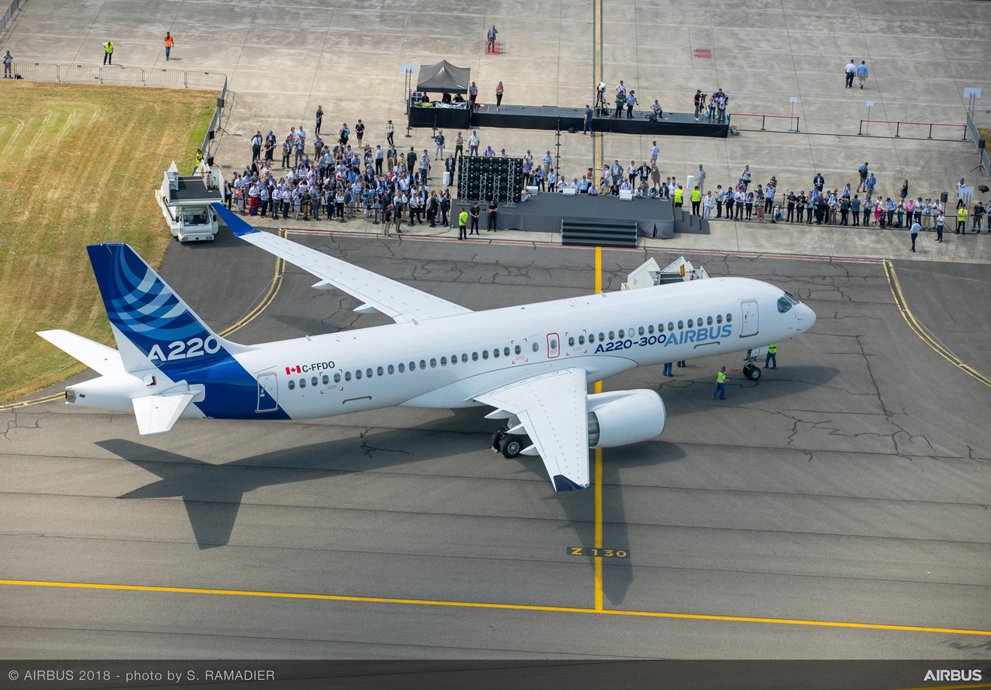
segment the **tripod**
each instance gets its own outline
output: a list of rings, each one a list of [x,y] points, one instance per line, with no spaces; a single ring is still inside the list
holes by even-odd
[[[602,116],[606,116],[610,113],[605,101],[605,89],[601,88],[597,90],[596,99],[594,109]]]

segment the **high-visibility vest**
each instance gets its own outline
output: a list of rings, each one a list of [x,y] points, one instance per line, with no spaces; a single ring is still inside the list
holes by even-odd
[[[463,210],[459,215],[459,227],[466,227],[469,215],[467,211]]]
[[[105,49],[105,52],[109,54],[113,52],[113,45],[111,41],[107,41],[107,42],[103,44]]]
[[[164,46],[169,48],[173,47],[174,43],[174,38],[170,35],[165,39]]]
[[[683,200],[683,190],[679,188],[674,191],[674,202],[680,204]]]
[[[697,189],[693,189],[691,193],[691,202],[699,202],[701,199],[701,192]]]
[[[725,383],[726,379],[726,376],[724,372],[720,371],[718,372],[717,373],[717,383],[720,384]]]
[[[773,343],[768,346],[768,354],[776,354],[777,350],[777,343]]]
[[[965,221],[967,217],[968,212],[965,206],[958,209],[957,216],[958,221]]]

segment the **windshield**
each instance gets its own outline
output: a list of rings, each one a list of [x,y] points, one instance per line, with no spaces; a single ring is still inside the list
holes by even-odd
[[[206,208],[197,208],[185,208],[181,209],[181,220],[183,224],[187,226],[192,225],[207,225],[209,221]]]
[[[792,306],[799,304],[798,300],[788,293],[784,292],[777,302],[777,308],[780,313],[785,313],[789,311]]]

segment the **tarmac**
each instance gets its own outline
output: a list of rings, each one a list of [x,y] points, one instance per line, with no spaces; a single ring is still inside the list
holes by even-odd
[[[987,235],[955,237],[938,246],[924,233],[915,255],[904,231],[715,221],[709,234],[646,241],[638,250],[604,252],[604,290],[614,290],[649,255],[663,262],[683,254],[713,274],[767,279],[806,301],[818,316],[814,329],[789,344],[757,384],[738,372],[741,361],[694,360],[670,380],[645,369],[607,380],[607,389],[659,388],[670,413],[665,433],[653,442],[604,452],[601,507],[591,491],[554,495],[538,460],[504,460],[486,449],[493,426],[476,411],[390,409],[303,424],[181,421],[174,434],[139,437],[132,416],[66,408],[60,401],[0,409],[0,635],[5,657],[438,659],[986,659],[991,644],[991,431],[986,423],[991,350],[985,287],[991,277]],[[572,105],[583,102],[599,63],[609,84],[621,78],[649,98],[659,92],[667,110],[687,102],[697,85],[725,87],[734,111],[788,113],[787,95],[798,94],[802,133],[747,132],[720,142],[672,138],[661,142],[665,173],[683,178],[702,162],[710,184],[730,182],[748,162],[758,182],[774,174],[782,187],[806,188],[817,169],[830,181],[853,180],[862,158],[876,166],[883,191],[908,176],[915,190],[946,191],[977,162],[972,143],[855,136],[868,91],[875,101],[872,118],[963,121],[962,86],[989,86],[991,4],[936,2],[601,2],[602,32],[597,41],[592,3],[393,1],[268,3],[28,0],[0,47],[10,47],[16,59],[97,64],[101,41],[113,37],[116,62],[164,68],[161,37],[176,34],[175,68],[227,71],[233,91],[224,134],[213,153],[227,170],[247,161],[249,134],[307,122],[323,104],[326,132],[362,116],[376,142],[391,117],[397,124],[397,140],[428,148],[427,131],[401,139],[403,62],[434,62],[443,57],[471,68],[484,94],[501,78],[513,103]],[[510,231],[453,242],[450,229],[418,227],[401,239],[381,237],[381,227],[353,219],[345,224],[258,221],[259,226],[290,229],[290,238],[477,310],[586,293],[593,288],[592,250],[559,247],[553,235]],[[313,277],[223,233],[212,244],[172,245],[162,266],[163,277],[217,330],[236,329],[230,337],[250,343],[384,323],[341,292],[312,291]],[[567,171],[587,168],[597,152],[581,134],[561,137],[561,160]],[[644,158],[651,143],[637,137],[605,137],[598,158]],[[873,69],[867,90],[842,91],[842,64],[866,58]],[[483,133],[522,150],[553,150],[554,138],[531,133]],[[712,374],[721,363],[732,370],[727,402],[711,401]],[[484,55],[483,28],[496,22],[506,52]],[[572,549],[592,546],[598,529],[614,557],[594,559]]]

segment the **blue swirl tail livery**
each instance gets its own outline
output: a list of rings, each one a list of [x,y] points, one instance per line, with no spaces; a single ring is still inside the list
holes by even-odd
[[[711,278],[682,259],[662,271],[652,258],[628,277],[624,290],[474,312],[458,303],[388,278],[270,232],[260,231],[218,204],[214,209],[236,237],[318,277],[317,288],[342,290],[356,300],[358,313],[376,311],[395,323],[251,345],[234,344],[217,335],[131,247],[115,242],[87,247],[117,346],[116,350],[65,331],[46,331],[39,334],[101,375],[66,388],[67,404],[132,412],[142,435],[169,431],[180,417],[255,420],[308,420],[397,406],[434,408],[495,407],[485,418],[505,421],[492,438],[492,448],[507,457],[539,455],[555,492],[578,490],[590,485],[589,448],[611,448],[652,441],[664,432],[667,408],[655,389],[621,390],[588,394],[588,384],[637,368],[745,352],[743,375],[753,381],[760,379],[759,358],[770,346],[803,333],[815,323],[815,312],[781,289],[754,279]],[[212,249],[218,264],[224,261],[223,249]]]

